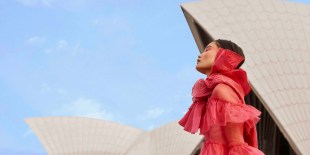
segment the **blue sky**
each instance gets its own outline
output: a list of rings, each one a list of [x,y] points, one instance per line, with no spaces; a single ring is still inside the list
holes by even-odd
[[[187,109],[191,102],[191,88],[196,79],[205,77],[194,70],[195,62],[198,55],[198,50],[179,5],[190,0],[180,0],[161,1],[149,0],[35,0],[0,0],[0,154],[11,155],[20,154],[27,155],[46,154],[43,147],[25,122],[24,118],[47,116],[79,116],[105,119],[147,130],[149,130],[179,119]],[[298,1],[309,4],[310,0]]]

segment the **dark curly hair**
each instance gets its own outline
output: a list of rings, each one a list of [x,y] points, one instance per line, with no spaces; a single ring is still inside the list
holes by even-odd
[[[217,39],[218,40],[214,40],[214,41],[218,47],[225,49],[228,49],[238,54],[244,58],[244,60],[238,64],[239,65],[235,68],[240,68],[240,66],[244,63],[245,59],[245,56],[242,49],[236,44],[233,42],[229,40]]]

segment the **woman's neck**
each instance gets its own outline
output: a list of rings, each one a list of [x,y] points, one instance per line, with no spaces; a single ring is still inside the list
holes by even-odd
[[[211,71],[209,70],[207,71],[206,71],[205,75],[208,77],[209,76]]]

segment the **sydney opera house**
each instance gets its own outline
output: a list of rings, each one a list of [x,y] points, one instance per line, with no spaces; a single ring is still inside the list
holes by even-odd
[[[213,40],[219,38],[232,40],[242,47],[245,52],[246,58],[243,68],[247,71],[252,90],[245,98],[246,102],[256,107],[262,111],[261,120],[257,126],[258,131],[259,147],[266,155],[282,155],[309,154],[310,150],[310,5],[280,0],[206,0],[194,2],[184,3],[181,7],[197,45],[199,51],[202,52],[205,46]],[[46,150],[51,155],[123,155],[198,155],[204,138],[196,134],[193,135],[185,132],[175,121],[151,131],[146,131],[112,122],[95,119],[76,117],[40,117],[38,118],[27,118],[26,121],[34,132]]]

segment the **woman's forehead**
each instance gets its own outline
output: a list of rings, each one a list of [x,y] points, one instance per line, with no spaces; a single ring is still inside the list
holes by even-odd
[[[210,43],[206,46],[206,48],[209,47],[217,47],[216,43],[214,41]]]

